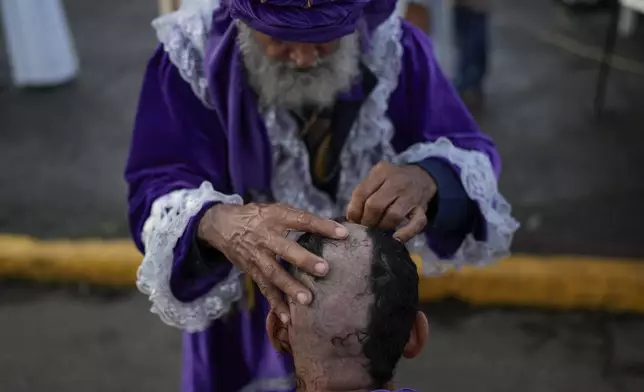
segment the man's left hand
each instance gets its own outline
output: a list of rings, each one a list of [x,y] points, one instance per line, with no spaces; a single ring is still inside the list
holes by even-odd
[[[393,234],[400,242],[406,242],[422,231],[427,223],[427,210],[429,203],[436,194],[436,184],[433,178],[422,168],[416,164],[398,165],[382,162],[373,167],[366,179],[357,186],[353,193],[347,209],[347,220],[367,226],[392,229],[397,227],[407,220],[409,220]]]

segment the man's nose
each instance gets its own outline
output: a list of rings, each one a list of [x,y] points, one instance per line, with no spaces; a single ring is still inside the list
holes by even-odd
[[[313,67],[317,63],[319,55],[318,51],[313,44],[295,44],[290,53],[290,60],[294,63],[296,67],[301,68],[309,68]]]

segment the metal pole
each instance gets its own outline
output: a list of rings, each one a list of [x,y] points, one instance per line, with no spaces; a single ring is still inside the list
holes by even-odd
[[[615,47],[617,35],[619,16],[621,7],[620,0],[614,0],[614,3],[611,12],[610,24],[606,36],[602,60],[597,81],[594,108],[596,117],[599,118],[603,112],[605,101],[607,83],[611,67],[612,57]]]

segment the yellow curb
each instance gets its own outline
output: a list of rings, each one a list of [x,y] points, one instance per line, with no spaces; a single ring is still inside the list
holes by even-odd
[[[45,282],[74,282],[121,287],[134,285],[137,268],[143,258],[130,240],[116,240],[112,241],[96,240],[68,241],[69,240],[42,241],[20,236],[0,235],[0,276],[23,278]]]
[[[427,301],[443,299],[451,296],[476,305],[511,305],[540,307],[554,309],[581,309],[644,313],[644,260],[619,260],[607,258],[595,258],[579,256],[538,256],[518,255],[500,263],[484,268],[466,268],[435,278],[423,277],[420,283],[420,297]]]
[[[631,260],[577,256],[540,256],[516,255],[505,261],[485,268],[468,267],[436,278],[424,277],[420,283],[420,297],[424,302],[449,298],[456,298],[477,305],[509,305],[539,307],[554,309],[587,309],[644,313],[644,260]],[[44,282],[74,282],[121,287],[133,287],[136,271],[142,258],[139,252],[129,240],[42,241],[20,236],[0,235],[0,277],[24,278]]]

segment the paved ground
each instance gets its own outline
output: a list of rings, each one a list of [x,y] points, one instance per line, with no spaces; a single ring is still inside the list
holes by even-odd
[[[565,12],[551,1],[499,0],[496,4],[493,33],[493,71],[489,85],[488,113],[482,120],[483,127],[495,137],[504,160],[503,191],[513,203],[524,228],[516,240],[516,250],[528,252],[561,252],[643,256],[640,219],[644,218],[644,183],[637,180],[644,175],[644,156],[641,152],[644,122],[641,105],[644,95],[644,49],[641,45],[643,33],[630,40],[619,40],[618,54],[637,61],[634,72],[615,71],[609,84],[608,113],[602,121],[594,120],[591,108],[597,63],[572,52],[580,45],[564,48],[568,38],[598,49],[608,22],[606,13],[578,15]],[[0,94],[0,167],[5,168],[0,175],[0,231],[27,233],[44,237],[127,236],[124,205],[125,187],[121,178],[142,69],[156,42],[148,21],[155,15],[155,1],[114,0],[89,4],[82,0],[64,0],[82,61],[82,74],[74,84],[50,91],[23,91],[6,87]],[[0,56],[0,80],[8,81],[8,69]]]
[[[417,388],[422,391],[463,392],[642,392],[644,384],[644,318],[578,313],[543,313],[513,310],[475,310],[453,304],[435,305],[427,310],[432,325],[430,345],[417,360],[403,362],[398,373],[398,384]],[[164,325],[148,312],[145,298],[134,294],[106,297],[85,292],[37,289],[21,286],[5,286],[0,291],[0,348],[0,390],[10,392],[101,392],[176,391],[179,379],[180,341],[178,332]]]

